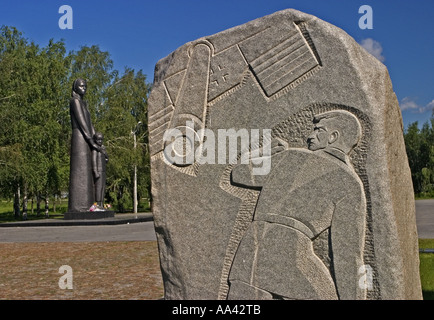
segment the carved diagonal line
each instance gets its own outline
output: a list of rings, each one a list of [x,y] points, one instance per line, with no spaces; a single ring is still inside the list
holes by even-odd
[[[305,69],[310,66],[314,67],[316,66],[312,66],[312,59],[309,59],[304,61],[300,64],[289,70],[282,70],[282,69],[276,72],[275,73],[275,77],[273,78],[273,82],[265,84],[263,88],[267,89],[276,88],[271,90],[276,91],[280,89],[280,83],[283,82],[282,79],[285,79],[284,83],[288,82],[292,83],[292,82],[300,77],[305,74]],[[311,70],[310,68],[309,71]]]
[[[170,105],[166,107],[153,114],[149,116],[148,121],[150,123],[159,119],[169,113],[173,111],[173,109],[174,109],[172,105]]]
[[[162,126],[166,124],[170,121],[172,114],[172,112],[169,112],[158,119],[153,121],[152,122],[149,126],[149,128],[148,128],[150,133]]]
[[[309,61],[311,58],[308,50],[301,50],[304,49],[301,45],[297,50],[288,55],[284,58],[275,63],[268,68],[258,73],[257,74],[258,78],[263,82],[267,81],[271,77],[276,78],[276,74],[280,72],[286,73],[290,73],[294,68],[301,66],[307,61]],[[276,80],[272,81],[275,82]]]
[[[273,61],[278,61],[289,52],[291,52],[294,47],[298,47],[304,45],[300,38],[295,41],[291,41],[298,35],[294,33],[294,35],[284,41],[277,46],[271,49],[265,53],[254,60],[250,63],[253,68],[259,72],[264,65],[269,66]]]

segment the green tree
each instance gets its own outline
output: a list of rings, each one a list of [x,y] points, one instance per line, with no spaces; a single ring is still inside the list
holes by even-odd
[[[121,211],[131,207],[133,203],[134,180],[137,176],[138,194],[146,197],[150,186],[149,171],[149,162],[147,134],[147,98],[149,86],[146,82],[146,76],[140,71],[136,72],[131,69],[126,68],[122,76],[116,75],[111,86],[106,91],[106,98],[101,108],[96,126],[105,136],[105,142],[110,158],[107,170],[107,188],[109,199]]]
[[[429,122],[424,123],[421,129],[419,129],[418,122],[411,123],[405,131],[404,136],[407,154],[412,175],[412,178],[415,194],[427,195],[431,194],[434,195],[434,135],[433,128],[434,118],[431,119],[431,126]]]
[[[24,161],[24,146],[21,133],[27,129],[27,125],[24,119],[25,111],[21,106],[27,101],[27,90],[24,86],[23,76],[25,75],[25,70],[24,66],[26,62],[28,42],[16,28],[3,26],[0,31],[0,118],[3,125],[0,128],[0,147],[2,151],[0,155],[0,161],[2,165],[2,175],[0,176],[2,188],[2,193],[9,195],[14,195],[14,209],[16,217],[19,215],[20,186],[22,181],[22,176]]]
[[[47,209],[49,197],[68,190],[69,178],[69,154],[71,131],[69,103],[73,81],[77,78],[85,78],[88,83],[88,92],[85,97],[96,129],[104,134],[105,142],[110,158],[107,170],[107,193],[110,201],[121,210],[131,209],[135,172],[137,176],[139,197],[150,197],[150,176],[147,127],[147,98],[149,90],[145,74],[126,68],[122,76],[113,67],[113,63],[108,52],[101,51],[98,46],[82,47],[77,52],[73,51],[67,54],[64,42],[50,40],[47,46],[42,47],[27,39],[16,28],[3,26],[0,30],[0,119],[3,125],[0,129],[0,195],[8,197],[14,196],[16,217],[20,214],[20,197],[23,197],[22,205],[25,213],[28,199],[44,199]]]
[[[0,96],[4,97],[0,102],[1,118],[7,125],[0,129],[0,145],[4,150],[13,149],[19,157],[17,163],[21,166],[13,165],[5,165],[5,167],[14,168],[15,174],[12,180],[9,173],[0,179],[11,179],[12,183],[3,183],[3,189],[3,193],[13,192],[16,198],[23,193],[26,200],[28,194],[33,194],[48,201],[48,195],[60,192],[66,171],[64,162],[66,146],[64,139],[64,131],[60,122],[62,116],[60,106],[65,97],[63,86],[67,79],[69,65],[65,55],[65,47],[63,42],[50,41],[47,47],[43,48],[23,38],[21,33],[14,28],[2,26],[0,36],[0,67],[1,83]],[[19,204],[19,198],[14,201]],[[16,205],[15,212],[19,214]],[[9,185],[12,189],[4,188]]]
[[[100,109],[103,105],[105,100],[105,92],[109,87],[118,72],[113,69],[113,63],[108,52],[101,51],[98,45],[94,45],[90,47],[86,46],[81,47],[78,52],[73,52],[70,54],[71,62],[71,67],[69,81],[71,89],[74,79],[81,78],[87,80],[87,93],[85,99],[93,120],[94,122],[96,117],[100,113]]]

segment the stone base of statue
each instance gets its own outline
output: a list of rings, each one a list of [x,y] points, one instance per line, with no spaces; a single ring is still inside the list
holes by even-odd
[[[64,220],[89,220],[98,219],[113,218],[115,215],[115,211],[85,211],[83,212],[66,212],[64,215]]]

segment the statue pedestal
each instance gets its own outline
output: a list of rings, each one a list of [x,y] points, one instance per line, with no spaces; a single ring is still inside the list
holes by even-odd
[[[66,212],[64,215],[64,220],[91,220],[96,219],[113,218],[116,212],[112,211],[86,211],[84,212]]]

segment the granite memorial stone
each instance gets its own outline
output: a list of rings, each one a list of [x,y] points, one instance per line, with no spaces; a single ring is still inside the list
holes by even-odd
[[[158,243],[166,299],[421,299],[417,235],[413,189],[403,138],[403,125],[399,107],[386,67],[361,47],[344,31],[311,15],[288,9],[186,44],[156,64],[153,89],[149,98],[149,132],[154,220]]]

